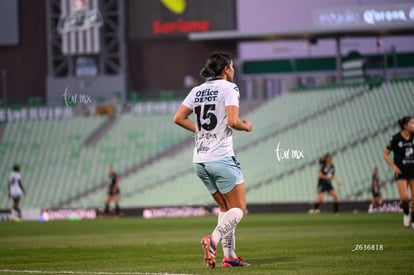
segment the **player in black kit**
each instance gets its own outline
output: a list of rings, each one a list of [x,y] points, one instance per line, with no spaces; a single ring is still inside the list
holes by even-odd
[[[339,202],[338,195],[332,184],[332,179],[339,185],[341,185],[341,181],[335,176],[335,168],[332,162],[332,155],[327,154],[322,158],[321,158],[319,162],[320,164],[320,168],[318,172],[318,184],[317,188],[318,194],[317,201],[314,205],[314,208],[307,213],[312,214],[319,214],[320,212],[319,207],[322,202],[324,197],[324,193],[327,192],[332,196],[334,204],[334,213],[337,214],[339,209]]]
[[[109,214],[109,205],[111,201],[114,201],[115,205],[115,213],[116,215],[120,215],[119,199],[120,189],[119,187],[120,183],[119,179],[112,166],[110,166],[108,170],[108,174],[110,182],[109,182],[106,200],[105,203],[105,207],[104,214],[107,215]]]
[[[392,168],[394,173],[400,198],[400,206],[403,210],[403,225],[408,228],[410,224],[409,205],[408,188],[411,188],[411,196],[413,199],[414,189],[414,117],[403,117],[398,121],[401,131],[394,135],[388,144],[384,152],[383,156],[388,165]],[[412,211],[411,216],[411,225],[414,230],[414,215]],[[392,150],[393,154],[393,162],[389,156]],[[412,210],[414,210],[414,200],[412,200]]]
[[[379,168],[376,166],[373,171],[371,184],[372,194],[371,206],[369,207],[373,210],[376,210],[380,208],[382,204],[383,200],[380,190],[379,172]]]

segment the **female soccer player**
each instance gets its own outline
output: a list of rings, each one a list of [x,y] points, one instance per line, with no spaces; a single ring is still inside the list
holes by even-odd
[[[241,120],[239,116],[239,88],[233,83],[234,77],[233,61],[227,53],[216,52],[209,57],[205,66],[199,74],[208,80],[192,89],[178,109],[174,117],[174,123],[190,131],[195,133],[195,145],[193,157],[193,164],[195,171],[219,206],[220,210],[217,227],[213,231],[211,235],[202,238],[201,243],[205,255],[204,259],[209,267],[214,268],[216,260],[216,253],[217,243],[222,242],[224,257],[221,267],[244,266],[249,265],[235,254],[235,228],[242,218],[246,210],[246,196],[244,180],[241,169],[233,150],[232,129],[250,132],[253,128],[250,120]],[[189,117],[193,112],[196,120],[192,121]]]
[[[108,174],[110,182],[109,182],[106,200],[105,201],[105,205],[104,214],[107,215],[109,214],[109,205],[111,201],[114,201],[115,205],[115,215],[120,215],[120,209],[119,205],[120,197],[119,199],[120,189],[120,181],[112,166],[111,165],[108,169]]]
[[[335,176],[335,168],[332,162],[332,155],[326,154],[320,161],[320,168],[318,172],[318,184],[317,188],[318,192],[317,202],[314,204],[314,208],[309,211],[309,214],[316,214],[320,213],[319,207],[322,202],[324,197],[324,193],[327,192],[332,196],[334,203],[334,213],[337,214],[339,209],[339,204],[338,195],[336,191],[332,185],[332,180],[336,182],[339,185],[341,185],[341,181]]]
[[[379,168],[376,166],[374,169],[372,176],[372,197],[370,209],[374,210],[375,211],[376,209],[381,207],[383,200],[380,190],[380,184],[378,174],[379,176]]]
[[[403,225],[408,228],[410,224],[408,188],[410,185],[412,202],[411,226],[414,230],[414,216],[413,212],[414,206],[414,202],[413,198],[414,192],[414,118],[410,117],[404,117],[397,121],[402,131],[393,136],[389,142],[384,152],[383,156],[388,165],[391,167],[394,173],[400,198],[400,206],[403,210]],[[389,156],[391,151],[393,151],[394,160],[393,162]]]
[[[21,196],[25,193],[21,180],[20,168],[18,165],[14,165],[13,170],[9,176],[8,193],[10,199],[11,197],[13,201],[13,205],[12,210],[16,211],[17,213],[17,219],[21,219],[21,211],[19,207],[20,200]]]

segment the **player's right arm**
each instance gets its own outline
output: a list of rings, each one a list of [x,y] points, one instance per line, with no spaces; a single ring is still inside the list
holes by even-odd
[[[327,180],[332,179],[330,177],[326,175],[320,170],[318,172],[318,178],[320,179]]]
[[[10,190],[11,186],[11,181],[12,179],[10,175],[7,181],[7,189],[9,199],[11,196]]]
[[[116,192],[119,188],[120,184],[120,181],[118,177],[116,179],[116,184],[115,182],[114,189],[116,189],[112,191]]]
[[[191,116],[192,110],[187,107],[183,105],[180,105],[173,119],[174,123],[192,132],[196,132],[196,127],[195,123],[189,118],[190,114]]]
[[[342,181],[334,175],[332,176],[332,180],[336,182],[339,186],[342,185]]]

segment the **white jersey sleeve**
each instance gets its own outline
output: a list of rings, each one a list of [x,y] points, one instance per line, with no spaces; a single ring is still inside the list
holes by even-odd
[[[192,110],[193,110],[194,102],[193,89],[186,97],[182,103],[182,105],[183,105]]]
[[[234,84],[234,86],[233,87],[229,87],[230,89],[228,93],[226,93],[225,98],[225,106],[235,106],[239,107],[239,103],[240,97],[238,86]]]

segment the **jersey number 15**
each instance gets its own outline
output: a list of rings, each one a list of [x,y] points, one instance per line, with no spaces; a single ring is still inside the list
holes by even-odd
[[[197,125],[199,131],[200,131],[202,127],[203,129],[209,131],[214,129],[217,125],[217,118],[215,114],[214,113],[216,106],[217,105],[211,104],[207,104],[205,105],[197,106],[196,105],[195,110]],[[201,123],[201,118],[202,118],[204,122],[205,120],[209,120],[209,123]]]

